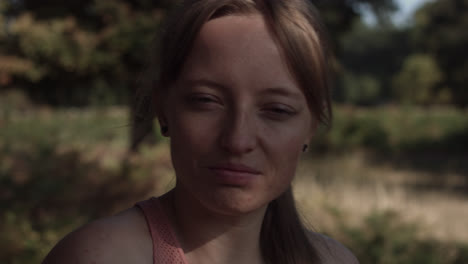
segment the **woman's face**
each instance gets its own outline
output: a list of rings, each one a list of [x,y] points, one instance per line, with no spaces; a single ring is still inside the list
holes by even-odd
[[[289,72],[285,63],[260,14],[249,16],[228,16],[211,20],[203,26],[185,63],[179,78],[169,92],[161,121],[168,125],[171,142],[171,153],[177,177],[176,191],[211,210],[226,215],[238,215],[265,208],[268,203],[277,197],[288,188],[294,176],[297,163],[303,147],[311,138],[315,125],[304,95]]]

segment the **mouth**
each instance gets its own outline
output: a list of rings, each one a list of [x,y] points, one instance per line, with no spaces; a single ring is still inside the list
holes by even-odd
[[[222,164],[208,167],[208,168],[214,175],[217,182],[223,185],[238,186],[243,186],[247,185],[257,178],[261,173],[261,172],[251,167],[241,164],[237,164],[230,163],[226,164]]]
[[[260,174],[260,171],[257,170],[249,166],[243,164],[229,163],[224,163],[226,164],[221,164],[213,166],[211,166],[207,167],[212,170],[232,171],[233,172],[239,173],[254,174]]]

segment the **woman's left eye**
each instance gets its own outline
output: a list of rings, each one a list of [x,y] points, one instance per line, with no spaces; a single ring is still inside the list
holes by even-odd
[[[270,112],[278,114],[282,114],[291,115],[293,112],[283,108],[273,108],[269,109]]]
[[[192,100],[193,102],[202,103],[208,103],[215,102],[215,100],[214,99],[207,96],[195,96],[197,97],[193,97]]]
[[[282,106],[271,106],[264,108],[263,112],[267,114],[270,117],[274,119],[284,119],[292,116],[295,115],[296,111],[290,107],[280,105]]]
[[[210,111],[222,107],[222,101],[216,96],[211,94],[203,93],[197,93],[189,95],[186,98],[186,103],[192,110],[199,111]]]
[[[188,97],[189,102],[196,104],[217,103],[216,102],[218,101],[217,98],[211,95],[205,94],[196,94]]]

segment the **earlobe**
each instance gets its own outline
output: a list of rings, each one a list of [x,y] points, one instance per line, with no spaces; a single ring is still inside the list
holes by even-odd
[[[166,137],[169,137],[169,128],[166,121],[162,118],[160,118],[158,119],[160,126],[161,134]]]
[[[166,137],[169,137],[169,131],[168,126],[161,126],[161,134]]]
[[[155,92],[153,92],[152,99],[155,106],[155,113],[158,119],[158,120],[160,127],[160,131],[163,136],[168,137],[169,137],[169,129],[168,124],[165,113],[164,112],[164,108],[161,100],[158,100],[158,94]]]

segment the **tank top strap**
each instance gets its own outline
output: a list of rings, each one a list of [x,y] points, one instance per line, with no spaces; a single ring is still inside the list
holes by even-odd
[[[145,217],[153,243],[153,264],[188,264],[182,249],[179,244],[168,218],[164,211],[159,199],[155,197],[137,203],[136,206],[141,209]]]

